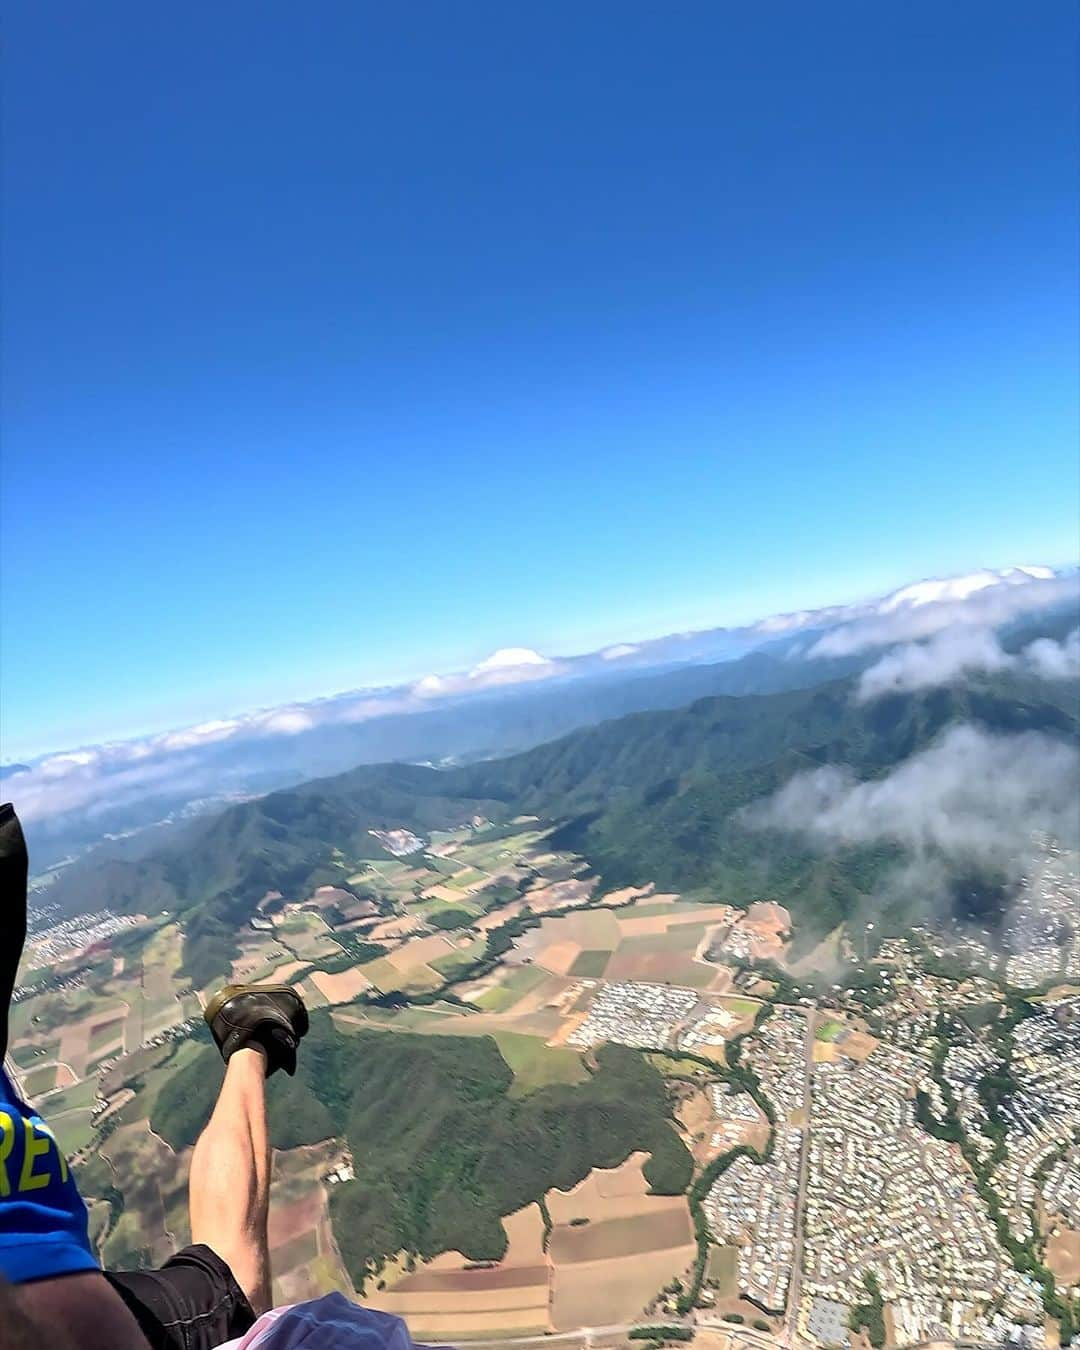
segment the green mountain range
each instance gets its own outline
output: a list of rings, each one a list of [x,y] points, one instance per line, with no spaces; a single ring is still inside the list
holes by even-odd
[[[634,714],[581,730],[511,757],[445,771],[400,764],[368,766],[231,807],[141,860],[75,865],[49,891],[65,912],[89,911],[105,905],[123,912],[175,912],[185,920],[187,968],[197,983],[214,977],[235,947],[234,938],[269,889],[300,899],[310,887],[342,877],[331,861],[337,848],[354,857],[386,856],[368,831],[403,827],[420,833],[461,823],[477,813],[497,822],[525,812],[559,824],[558,843],[583,855],[608,886],[645,882],[744,903],[760,898],[777,898],[791,909],[800,946],[811,942],[862,907],[899,855],[896,847],[848,848],[820,854],[801,835],[746,829],[738,809],[778,788],[796,772],[825,765],[845,765],[860,779],[881,776],[912,754],[933,744],[948,726],[966,721],[996,732],[1037,731],[1072,740],[1080,734],[1080,689],[1076,681],[1048,682],[1003,675],[953,687],[856,703],[852,679],[776,694],[704,698],[682,709]],[[988,873],[956,878],[965,911],[992,920],[1001,897],[997,878]],[[895,924],[911,922],[908,910],[890,916]]]

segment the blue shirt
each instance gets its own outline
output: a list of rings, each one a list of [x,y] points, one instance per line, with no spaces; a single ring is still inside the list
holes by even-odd
[[[99,1267],[89,1245],[87,1210],[64,1156],[46,1122],[20,1099],[5,1071],[0,1066],[0,1271],[12,1284]]]

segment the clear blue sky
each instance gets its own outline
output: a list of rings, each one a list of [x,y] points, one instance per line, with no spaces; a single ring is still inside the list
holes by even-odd
[[[6,756],[135,732],[340,688],[466,666],[499,645],[533,645],[549,654],[850,597],[980,564],[1069,560],[1078,549],[1076,14],[1072,3],[605,3],[191,3],[46,3],[13,7],[6,22],[6,174],[4,207],[2,716]]]

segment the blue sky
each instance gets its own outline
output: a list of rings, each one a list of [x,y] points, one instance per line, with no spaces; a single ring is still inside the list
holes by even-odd
[[[528,645],[549,654],[864,595],[922,576],[1018,562],[1068,562],[1076,555],[1078,500],[1075,11],[1071,4],[773,4],[324,4],[240,3],[225,6],[68,3],[18,6],[7,22],[0,695],[5,757],[168,726],[319,692],[468,666],[497,646]]]

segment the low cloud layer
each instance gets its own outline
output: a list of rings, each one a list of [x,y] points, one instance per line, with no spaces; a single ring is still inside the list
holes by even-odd
[[[941,632],[966,628],[993,629],[1022,616],[1062,604],[1080,602],[1080,574],[1057,575],[1044,568],[1016,568],[997,573],[979,573],[947,582],[926,582],[906,587],[828,631],[814,642],[807,653],[811,658],[847,656],[878,647],[923,640]]]
[[[1074,631],[1062,642],[1041,638],[1016,655],[1005,653],[992,629],[961,627],[936,634],[926,642],[905,644],[890,651],[860,676],[855,698],[863,703],[887,694],[902,693],[956,682],[978,672],[991,673],[1007,670],[1019,671],[1044,679],[1064,679],[1080,676],[1080,629]]]
[[[741,818],[748,827],[781,829],[802,833],[823,846],[893,843],[903,846],[922,859],[935,858],[950,864],[990,862],[1015,875],[1032,855],[1032,832],[1041,831],[1070,842],[1078,835],[1077,802],[1080,797],[1080,753],[1074,746],[1037,732],[1000,736],[966,723],[950,728],[935,745],[907,759],[883,779],[859,782],[848,770],[830,766],[796,775],[768,800],[745,809]]]
[[[805,629],[813,656],[846,653],[877,644],[929,642],[887,654],[865,678],[864,696],[950,680],[1006,660],[992,633],[993,624],[1080,595],[1080,578],[1056,575],[1044,568],[1016,568],[941,581],[923,582],[875,601],[772,618],[747,628],[707,630],[609,646],[585,655],[553,659],[525,647],[503,648],[465,672],[428,675],[408,685],[351,691],[337,696],[206,721],[153,736],[41,756],[2,783],[3,796],[12,795],[25,819],[65,829],[73,821],[92,838],[96,822],[110,831],[134,829],[175,810],[204,805],[204,799],[261,791],[353,763],[326,753],[328,739],[343,745],[346,728],[388,717],[426,712],[478,695],[559,680],[731,659],[762,646],[776,637]],[[1072,634],[1066,643],[1036,642],[1024,654],[1028,669],[1049,679],[1075,672],[1080,664],[1080,635]]]
[[[1024,656],[1033,673],[1045,679],[1063,679],[1080,677],[1080,628],[1072,631],[1063,642],[1057,643],[1050,639],[1040,639],[1029,645],[1025,650]]]
[[[525,648],[505,648],[497,651],[466,673],[453,675],[429,675],[413,684],[411,691],[414,696],[423,699],[454,697],[491,689],[551,679],[570,672],[571,668],[567,663],[549,660],[534,650]]]

